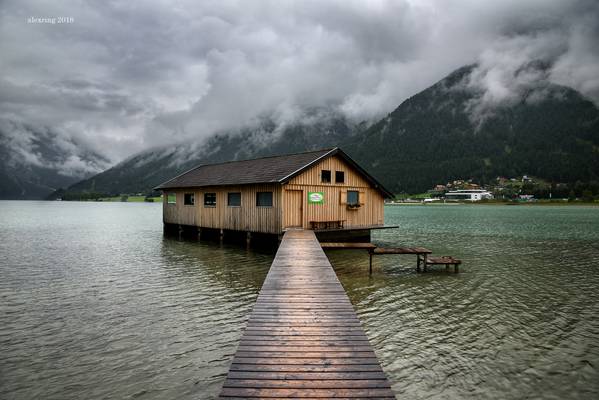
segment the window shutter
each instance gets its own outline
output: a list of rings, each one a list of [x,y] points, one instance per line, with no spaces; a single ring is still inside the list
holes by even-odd
[[[342,205],[346,205],[347,203],[347,190],[341,190],[340,193],[340,204]]]
[[[364,205],[366,201],[366,192],[364,191],[359,191],[359,199],[360,205]]]

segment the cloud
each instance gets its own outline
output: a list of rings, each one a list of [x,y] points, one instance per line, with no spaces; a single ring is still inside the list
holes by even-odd
[[[23,124],[5,119],[0,119],[0,154],[3,159],[3,166],[13,170],[31,166],[54,170],[65,176],[81,178],[101,171],[110,165],[109,160],[94,152],[90,145],[66,134],[58,134],[43,127]]]
[[[596,1],[521,0],[482,2],[477,0],[319,1],[180,1],[154,0],[139,5],[129,1],[91,2],[46,2],[26,0],[4,0],[0,24],[0,118],[53,131],[57,137],[73,138],[115,163],[139,151],[153,147],[204,138],[217,131],[238,129],[269,114],[280,125],[305,117],[307,108],[328,108],[355,121],[376,119],[386,114],[404,100],[463,65],[477,62],[480,67],[471,84],[483,92],[483,104],[506,100],[517,93],[522,84],[542,78],[577,89],[599,104],[599,51],[597,46],[599,11]],[[71,17],[72,24],[29,24],[28,17]],[[525,67],[533,60],[547,61],[551,67],[542,73]]]

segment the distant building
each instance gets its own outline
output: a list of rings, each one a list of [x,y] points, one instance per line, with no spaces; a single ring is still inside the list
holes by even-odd
[[[477,201],[494,198],[492,193],[486,190],[480,189],[468,189],[464,190],[457,190],[448,192],[444,195],[446,200],[453,200],[455,201],[459,200],[472,201]]]

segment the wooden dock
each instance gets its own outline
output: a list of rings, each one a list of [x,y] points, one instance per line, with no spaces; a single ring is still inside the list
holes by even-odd
[[[395,399],[389,383],[374,353],[346,294],[313,232],[304,230],[286,232],[259,295],[221,391],[220,398],[362,398]]]

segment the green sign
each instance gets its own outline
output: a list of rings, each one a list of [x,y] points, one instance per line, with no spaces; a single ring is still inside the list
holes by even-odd
[[[324,204],[324,193],[322,192],[308,192],[308,204]]]

